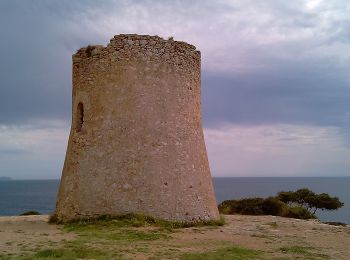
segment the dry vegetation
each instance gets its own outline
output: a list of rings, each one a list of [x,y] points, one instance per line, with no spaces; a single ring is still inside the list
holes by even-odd
[[[350,228],[327,225],[314,220],[300,220],[269,216],[249,216],[233,215],[225,217],[225,224],[220,227],[221,222],[191,227],[185,227],[173,222],[160,221],[140,216],[115,219],[103,219],[85,222],[76,222],[65,225],[47,224],[48,216],[0,217],[0,259],[7,259],[350,259]]]

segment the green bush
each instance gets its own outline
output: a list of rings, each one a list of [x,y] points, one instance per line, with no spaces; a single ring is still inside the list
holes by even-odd
[[[288,206],[283,202],[274,197],[268,197],[270,198],[264,199],[262,206],[263,212],[267,215],[282,216],[287,210],[288,212]]]
[[[255,215],[270,215],[288,217],[302,219],[317,219],[315,213],[318,209],[325,210],[336,210],[344,206],[344,203],[340,201],[338,197],[332,197],[326,193],[317,194],[305,187],[294,192],[292,191],[282,191],[278,193],[276,197],[262,198],[247,198],[236,200],[227,200],[218,205],[219,212],[223,214],[232,214]]]
[[[41,214],[37,211],[27,211],[20,214],[20,216],[37,215],[39,215]]]
[[[325,210],[336,210],[344,206],[344,203],[340,201],[338,197],[332,197],[326,193],[317,194],[310,190],[306,188],[302,188],[294,192],[292,191],[282,191],[278,193],[276,198],[283,202],[288,204],[290,206],[294,205],[295,206],[300,206],[315,214],[318,209]]]
[[[218,206],[220,213],[225,214],[231,214],[254,215],[270,215],[286,217],[301,219],[313,219],[317,217],[309,211],[301,206],[289,206],[275,197],[270,197],[265,199],[263,198],[251,198],[236,200],[227,200],[223,202]]]
[[[281,216],[285,217],[301,219],[316,219],[316,216],[306,209],[300,206],[292,206],[294,207],[289,207],[287,212],[285,212],[287,213]]]
[[[260,198],[246,198],[248,199],[234,200],[229,200],[222,202],[219,206],[219,210],[221,213],[230,214],[237,214],[258,215],[262,215],[264,214],[262,210],[262,203],[264,199]]]
[[[284,214],[287,210],[287,205],[284,203],[273,197],[265,198],[251,198],[236,200],[227,200],[223,202],[218,206],[220,213],[227,214],[232,214],[255,215],[280,215]]]

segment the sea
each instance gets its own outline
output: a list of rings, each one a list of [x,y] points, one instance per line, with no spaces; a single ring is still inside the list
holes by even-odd
[[[318,210],[317,215],[321,221],[341,222],[350,224],[350,177],[325,177],[323,178],[315,177],[228,177],[214,177],[213,181],[216,197],[218,203],[230,199],[236,199],[252,197],[264,197],[273,196],[280,191],[294,191],[301,188],[308,188],[317,193],[327,193],[332,196],[336,196],[345,204],[342,208],[335,211],[324,211]],[[2,180],[0,183],[0,216],[7,216],[18,215],[26,211],[33,210],[40,212],[42,214],[51,214],[54,210],[59,184],[59,180]]]

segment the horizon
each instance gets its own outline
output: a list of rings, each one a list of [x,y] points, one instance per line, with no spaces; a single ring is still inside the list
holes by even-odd
[[[97,3],[93,1],[25,2],[18,0],[0,1],[0,28],[2,35],[0,46],[0,75],[2,79],[0,101],[0,174],[15,179],[59,179],[62,171],[71,123],[71,84],[72,56],[79,48],[92,44],[106,45],[114,35],[126,33],[157,35],[165,39],[169,37],[192,44],[202,53],[202,106],[203,128],[212,177],[350,177],[350,75],[350,37],[349,22],[350,2],[343,0],[332,2],[321,0],[303,0],[290,2],[224,1],[217,3],[208,0],[194,1],[190,5],[184,0],[174,2],[145,0],[140,2],[112,0]]]
[[[256,178],[346,178],[344,179],[350,178],[350,176],[212,176],[212,178]],[[0,176],[0,182],[1,181],[60,181],[61,179],[62,178],[43,179],[21,179],[13,178],[6,176]],[[7,180],[2,180],[1,178],[10,178]]]

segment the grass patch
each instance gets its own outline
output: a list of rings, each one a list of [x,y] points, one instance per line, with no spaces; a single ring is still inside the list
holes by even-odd
[[[280,250],[281,251],[284,253],[290,254],[303,256],[304,257],[308,257],[308,259],[329,259],[329,256],[325,255],[326,254],[315,253],[310,250],[314,250],[314,248],[310,247],[294,246],[290,246],[292,247],[281,247]]]
[[[131,230],[122,230],[126,232],[124,232],[111,234],[106,237],[106,239],[115,240],[124,240],[132,242],[133,241],[145,241],[163,239],[167,239],[169,236],[163,233],[161,233],[157,231],[147,231],[147,232]]]
[[[94,219],[80,220],[73,222],[64,225],[64,230],[77,233],[81,239],[87,239],[91,237],[95,239],[118,241],[123,244],[133,242],[137,242],[169,239],[169,233],[174,229],[178,229],[184,227],[203,226],[207,223],[213,225],[218,223],[216,222],[212,222],[190,223],[174,222],[156,219],[148,216],[132,214],[113,217],[105,216]],[[144,227],[146,230],[140,230],[140,227]]]
[[[135,214],[132,213],[118,216],[101,216],[96,218],[86,219],[78,219],[64,225],[67,230],[78,230],[91,225],[96,226],[102,227],[106,226],[123,227],[143,227],[150,226],[157,227],[169,230],[182,228],[199,227],[209,226],[214,227],[223,226],[225,222],[223,216],[218,220],[199,221],[193,222],[189,222],[171,221],[159,219],[153,217],[147,216],[140,214]]]
[[[112,255],[110,255],[105,252],[97,250],[94,250],[86,248],[79,248],[70,249],[65,248],[61,249],[45,249],[41,250],[31,257],[25,258],[26,259],[55,259],[53,258],[66,259],[106,259],[106,257],[112,257]]]
[[[236,260],[257,259],[264,259],[261,252],[249,249],[242,248],[235,246],[231,247],[225,248],[209,252],[193,253],[186,253],[181,255],[179,259],[186,260],[206,260],[204,259],[216,260],[229,259]]]

